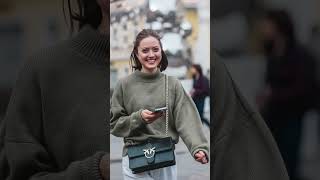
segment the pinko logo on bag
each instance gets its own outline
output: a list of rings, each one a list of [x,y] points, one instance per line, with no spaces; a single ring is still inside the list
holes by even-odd
[[[145,157],[148,158],[152,158],[155,154],[155,147],[151,147],[153,148],[143,149]]]

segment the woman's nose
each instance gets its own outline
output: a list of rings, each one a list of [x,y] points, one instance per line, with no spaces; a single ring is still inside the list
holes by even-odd
[[[151,57],[155,56],[154,55],[154,52],[150,51],[149,52],[148,56]]]

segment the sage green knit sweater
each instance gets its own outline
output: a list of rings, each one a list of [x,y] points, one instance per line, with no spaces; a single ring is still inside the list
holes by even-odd
[[[110,122],[110,130],[113,135],[124,138],[124,143],[123,156],[127,155],[127,146],[140,143],[150,137],[154,137],[158,138],[165,137],[165,116],[161,117],[152,123],[148,124],[145,123],[141,116],[141,111],[144,109],[153,109],[159,107],[163,107],[166,105],[165,96],[165,75],[158,70],[155,74],[150,74],[144,73],[140,71],[136,71],[127,77],[118,81],[111,99]],[[171,136],[176,143],[178,142],[180,136],[189,150],[192,156],[200,150],[204,151],[208,158],[209,146],[202,129],[202,125],[199,114],[193,101],[190,96],[186,93],[181,84],[177,79],[169,76],[168,81],[169,92],[168,99],[169,106],[168,108],[169,118],[168,135]]]

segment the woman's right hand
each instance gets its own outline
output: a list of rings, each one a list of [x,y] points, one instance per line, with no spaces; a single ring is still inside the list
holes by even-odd
[[[142,118],[145,122],[149,124],[150,123],[154,122],[156,120],[164,114],[163,112],[153,112],[146,109],[145,109],[143,110],[142,110],[141,114]]]

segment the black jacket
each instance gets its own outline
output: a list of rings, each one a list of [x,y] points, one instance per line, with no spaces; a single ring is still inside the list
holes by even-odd
[[[276,144],[270,132],[261,116],[249,105],[239,91],[223,62],[214,53],[211,65],[212,76],[211,87],[211,97],[213,113],[213,125],[211,133],[211,171],[211,178],[215,180],[287,180],[289,179],[281,156]]]
[[[109,125],[105,122],[108,116],[109,100],[108,92],[109,82],[106,60],[108,56],[109,45],[108,37],[101,35],[96,31],[86,26],[76,37],[62,42],[52,47],[44,49],[30,57],[22,66],[16,82],[4,121],[5,125],[5,141],[4,145],[5,155],[10,168],[8,180],[23,180],[27,179],[38,180],[46,179],[57,180],[101,179],[99,163],[103,155],[107,154],[109,150]]]

